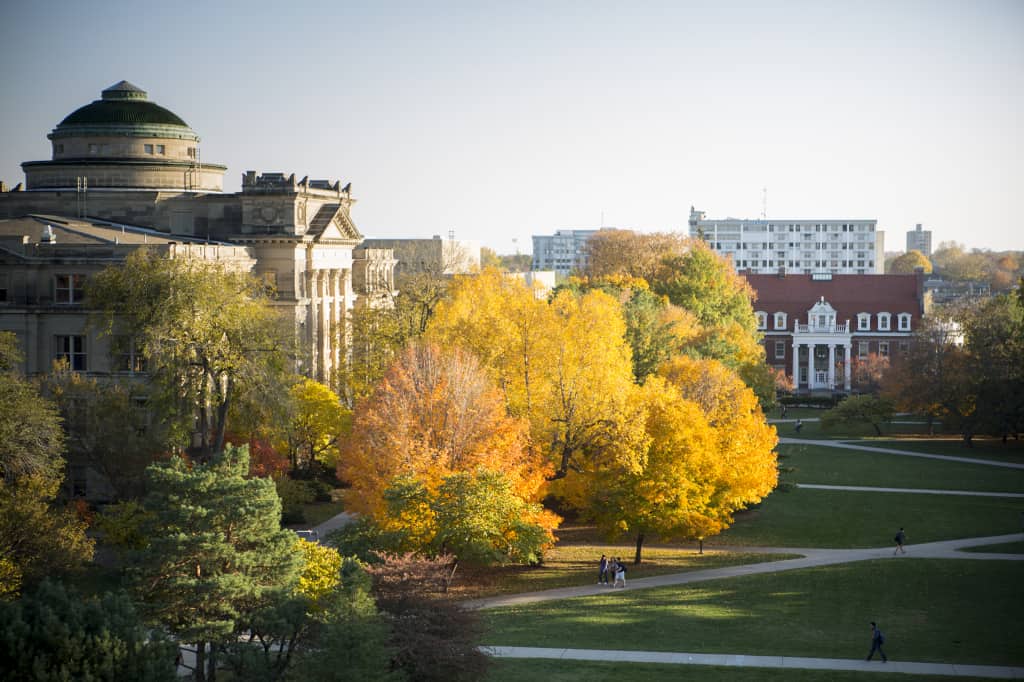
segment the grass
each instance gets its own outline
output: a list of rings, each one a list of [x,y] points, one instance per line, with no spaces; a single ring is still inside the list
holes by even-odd
[[[903,438],[896,440],[887,440],[867,439],[857,444],[873,447],[881,447],[933,454],[984,459],[1024,464],[1024,441],[1009,441],[1004,445],[999,438],[973,438],[973,447],[969,448],[964,445],[961,438],[954,436],[936,437],[922,436],[911,438]]]
[[[1020,565],[1014,562],[914,559],[901,558],[759,575],[513,607],[484,612],[491,629],[484,642],[491,645],[559,647],[848,658],[866,655],[870,641],[868,621],[877,620],[887,637],[886,652],[892,660],[1014,665],[1024,664],[1024,642],[1016,628],[1024,598]]]
[[[965,463],[940,461],[859,450],[809,444],[784,444],[779,446],[781,475],[782,481],[803,483],[910,488],[943,489],[955,488],[961,490],[999,492],[1024,492],[1024,469],[1010,469]]]
[[[794,558],[794,554],[767,554],[740,552],[707,551],[699,555],[695,546],[675,547],[662,545],[645,547],[641,565],[632,565],[633,547],[620,544],[593,544],[578,541],[571,543],[560,543],[546,553],[544,564],[536,567],[510,566],[462,570],[451,590],[457,598],[476,598],[501,594],[517,593],[593,584],[597,583],[597,569],[600,555],[621,556],[628,565],[628,576],[630,580],[638,578]],[[585,529],[570,529],[565,535],[591,535]]]
[[[877,437],[877,433],[871,425],[865,424],[845,425],[831,429],[823,429],[819,421],[804,421],[800,434],[795,433],[794,423],[775,423],[780,438],[792,438],[822,440],[869,438]],[[897,435],[918,435],[927,433],[927,425],[923,423],[891,423],[880,425],[883,437],[891,437]],[[910,417],[903,417],[895,419],[900,422],[905,421],[918,422],[918,418]],[[819,412],[814,418],[820,417],[823,412]]]
[[[1012,542],[1003,544],[991,545],[986,545],[968,548],[961,551],[976,553],[994,553],[1017,554],[1024,554],[1024,542]]]
[[[339,500],[328,502],[316,502],[301,505],[306,525],[310,527],[318,525],[344,511],[344,506],[343,502]]]
[[[1005,534],[1018,532],[1024,500],[1020,499],[799,489],[774,492],[756,509],[736,515],[736,524],[712,541],[715,546],[817,547],[838,548],[877,547],[889,544],[897,528],[905,527],[911,543]]]
[[[504,659],[493,659],[487,682],[521,682],[525,680],[544,680],[548,682],[675,682],[682,678],[696,682],[851,682],[865,679],[863,673],[826,670],[775,669],[765,668],[743,668],[731,666],[678,665],[541,659]],[[904,682],[915,679],[904,674],[872,672],[869,679],[879,682]],[[978,678],[950,677],[929,677],[930,680],[972,680]]]

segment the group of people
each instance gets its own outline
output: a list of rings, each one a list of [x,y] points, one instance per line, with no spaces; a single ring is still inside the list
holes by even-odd
[[[608,585],[625,588],[625,579],[626,567],[619,557],[609,559],[606,555],[602,554],[599,564],[599,568],[598,585]],[[608,579],[611,579],[611,584]]]
[[[871,661],[876,651],[881,655],[883,662],[887,662],[887,657],[882,648],[885,641],[884,635],[878,627],[877,623],[873,621],[870,623],[871,629],[871,648],[866,660]],[[904,546],[906,539],[906,534],[904,528],[900,527],[894,538],[896,548],[893,555],[901,553],[906,554]]]

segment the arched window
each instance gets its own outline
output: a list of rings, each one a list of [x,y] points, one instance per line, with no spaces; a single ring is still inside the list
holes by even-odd
[[[891,314],[887,312],[883,312],[877,314],[878,322],[878,331],[889,331],[891,328]]]
[[[898,316],[898,331],[911,331],[911,317],[912,317],[910,313],[900,313]]]
[[[857,331],[866,331],[870,330],[870,314],[862,312],[857,314]]]
[[[787,314],[784,312],[776,312],[774,315],[774,329],[778,330],[782,330],[786,329],[787,321]]]
[[[766,312],[760,311],[756,312],[757,321],[757,325],[758,329],[762,330],[767,329],[767,321],[768,317]]]

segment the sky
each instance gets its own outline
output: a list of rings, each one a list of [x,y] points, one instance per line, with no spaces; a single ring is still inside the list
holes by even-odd
[[[877,218],[888,252],[905,248],[905,232],[920,223],[933,232],[933,246],[947,239],[990,250],[1024,249],[1024,89],[1024,3],[1019,0],[804,2],[421,2],[105,1],[7,0],[0,15],[0,176],[10,186],[24,180],[20,162],[50,158],[48,134],[66,114],[100,96],[100,91],[123,78],[147,90],[152,100],[178,114],[200,135],[202,160],[228,165],[224,189],[237,192],[246,169],[353,183],[353,219],[366,237],[424,237],[453,233],[505,253],[532,251],[531,236],[561,229],[612,226],[647,231],[686,230],[691,205],[713,217],[760,217],[765,201],[768,218]]]

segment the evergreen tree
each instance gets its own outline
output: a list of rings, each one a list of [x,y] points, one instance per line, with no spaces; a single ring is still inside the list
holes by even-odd
[[[183,641],[198,643],[197,672],[199,680],[213,679],[216,664],[211,655],[208,678],[203,672],[206,644],[224,644],[236,639],[250,616],[273,601],[281,599],[296,585],[303,556],[294,550],[295,535],[280,528],[281,505],[271,479],[249,478],[248,447],[229,447],[207,464],[190,465],[177,456],[168,462],[151,465],[147,470],[147,489],[151,491],[143,504],[151,516],[144,529],[150,543],[139,553],[133,585],[149,616]]]

